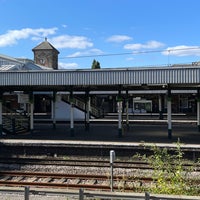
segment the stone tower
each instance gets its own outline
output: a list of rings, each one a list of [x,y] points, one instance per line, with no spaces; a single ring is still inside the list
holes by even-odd
[[[52,69],[58,69],[58,57],[59,51],[54,47],[47,41],[47,38],[45,38],[45,41],[44,41],[38,45],[34,48],[32,50],[34,53],[34,59],[35,63],[43,66],[48,67]]]

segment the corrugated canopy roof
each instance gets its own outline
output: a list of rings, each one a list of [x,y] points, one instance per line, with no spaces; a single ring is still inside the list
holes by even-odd
[[[69,91],[73,89],[73,91],[107,91],[150,90],[200,90],[200,67],[196,66],[190,67],[186,67],[182,66],[180,67],[167,67],[127,69],[110,69],[88,70],[30,70],[4,71],[0,71],[0,88],[5,91],[15,90],[19,90],[23,91],[27,90],[40,91],[50,91],[54,90],[59,91]]]

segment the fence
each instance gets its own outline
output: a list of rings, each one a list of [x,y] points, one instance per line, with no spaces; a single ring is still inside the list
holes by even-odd
[[[195,196],[191,196],[169,195],[158,195],[147,193],[149,192],[143,193],[130,193],[116,192],[94,191],[85,190],[81,189],[77,190],[59,189],[35,188],[31,188],[28,186],[22,188],[6,187],[0,188],[0,196],[4,197],[1,193],[8,194],[20,193],[21,197],[20,199],[29,200],[33,199],[32,198],[37,196],[39,200],[46,199],[47,195],[49,200],[52,196],[52,199],[60,199],[61,196],[65,200],[69,200],[73,199],[82,200],[92,200],[96,199],[113,200],[119,200],[117,199],[124,200],[195,200],[200,199],[200,197]],[[5,199],[9,199],[11,198],[7,198]]]

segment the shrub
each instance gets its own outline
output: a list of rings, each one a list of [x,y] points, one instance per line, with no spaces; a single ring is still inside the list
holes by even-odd
[[[199,164],[199,160],[197,163],[193,163],[190,168],[184,166],[185,162],[183,158],[183,153],[181,149],[181,145],[179,140],[178,140],[176,149],[174,154],[170,154],[167,148],[161,148],[156,146],[156,145],[152,147],[153,155],[149,156],[148,158],[145,154],[145,156],[139,156],[141,160],[142,159],[148,162],[152,168],[153,170],[152,176],[153,178],[153,182],[149,188],[145,188],[150,192],[160,194],[165,194],[188,195],[199,195],[200,191],[197,186],[192,183],[196,180],[192,180],[190,176],[192,171],[193,173],[195,170],[195,164]]]

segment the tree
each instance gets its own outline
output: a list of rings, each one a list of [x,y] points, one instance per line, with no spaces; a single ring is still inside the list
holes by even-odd
[[[95,69],[100,69],[100,63],[94,59],[92,63],[92,67],[90,68]]]

